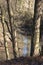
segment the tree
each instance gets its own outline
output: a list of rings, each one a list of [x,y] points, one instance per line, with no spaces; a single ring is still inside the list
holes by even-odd
[[[7,4],[7,6],[9,18],[10,29],[11,39],[13,47],[14,56],[16,59],[17,52],[16,54],[15,45],[15,39],[13,27],[14,26],[11,16],[10,9],[9,5],[10,7],[9,2],[9,0],[6,0]]]
[[[33,26],[32,36],[31,47],[31,56],[35,55],[39,55],[40,44],[39,39],[40,41],[40,24],[41,20],[42,10],[41,3],[42,5],[42,0],[35,0],[35,4],[34,13]]]
[[[3,12],[4,14],[2,7],[1,9],[1,14],[2,18],[1,16],[1,21],[3,29],[3,33],[4,43],[5,48],[6,58],[8,61],[10,58],[8,49],[8,45],[5,37],[6,34],[5,33],[5,25],[4,24],[5,20],[4,16]]]

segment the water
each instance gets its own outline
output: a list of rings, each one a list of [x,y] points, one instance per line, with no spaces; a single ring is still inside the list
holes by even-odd
[[[28,51],[27,50],[28,38],[26,37],[24,38],[23,39],[24,45],[23,52],[23,56],[26,56]]]

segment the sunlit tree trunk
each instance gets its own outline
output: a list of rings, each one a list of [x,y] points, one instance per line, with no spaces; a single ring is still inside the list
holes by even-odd
[[[11,17],[12,24],[13,32],[14,39],[15,43],[14,41],[15,46],[16,58],[18,55],[18,49],[17,38],[17,30],[15,29],[14,22],[14,18],[15,17]],[[12,16],[12,14],[10,15]]]
[[[3,35],[4,41],[5,51],[6,55],[6,59],[9,60],[10,58],[8,47],[8,45],[6,41],[5,34],[5,27],[4,20],[5,22],[3,12],[2,10],[2,16],[1,21],[3,29]]]
[[[15,45],[16,57],[18,56],[18,49],[17,38],[17,31],[16,28],[13,32],[15,39],[14,37],[15,41]],[[10,0],[10,13],[12,17],[11,16],[12,20],[11,20],[13,23],[12,22],[13,28],[15,28],[14,23],[14,13],[12,12],[14,12],[11,4],[12,0]],[[15,4],[17,3],[15,2],[14,0]]]
[[[17,38],[17,33],[16,29],[14,33],[15,35],[15,50],[17,54],[18,57],[18,49]]]
[[[35,29],[34,38],[34,55],[37,55],[35,56],[39,55],[40,44],[39,39],[40,41],[40,23],[41,17],[39,17],[35,25]]]
[[[39,55],[40,43],[39,44],[40,36],[40,27],[41,17],[42,11],[41,4],[42,0],[35,0],[35,4],[34,15],[33,25],[33,29],[32,40],[32,44],[31,42],[32,46],[30,46],[34,48],[31,48],[31,56],[34,55],[34,56],[37,55],[35,56]]]
[[[16,40],[15,35],[16,35],[14,27],[14,22],[13,17],[13,13],[14,12],[10,11],[10,6],[9,8],[10,4],[9,6],[9,0],[6,0],[7,4],[7,6],[9,18],[10,29],[11,31],[10,30],[11,34],[10,32],[12,42],[13,48],[14,57],[16,58],[17,56],[16,49],[17,51],[16,47],[17,49],[17,42],[15,42]],[[11,3],[11,0],[10,1]]]

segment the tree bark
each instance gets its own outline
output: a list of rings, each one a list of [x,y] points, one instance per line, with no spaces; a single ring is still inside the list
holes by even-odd
[[[36,55],[36,56],[39,55],[40,44],[39,39],[40,41],[40,24],[41,20],[42,10],[41,6],[42,0],[35,0],[35,3],[34,14],[33,27],[33,29],[32,33],[33,31],[32,36],[32,40],[31,45],[32,43],[31,48],[31,56]]]
[[[14,35],[15,33],[15,50],[17,54],[18,57],[18,49],[17,38],[17,32],[16,29]]]
[[[17,54],[15,48],[15,37],[14,32],[15,30],[13,28],[14,26],[11,16],[10,6],[9,8],[10,4],[9,6],[9,0],[6,0],[7,4],[7,6],[9,18],[10,30],[11,30],[10,33],[12,42],[13,48],[14,58],[18,57],[17,56]]]
[[[8,61],[10,58],[8,47],[8,45],[5,38],[5,28],[4,23],[4,19],[3,10],[1,14],[2,16],[1,21],[3,29],[3,33],[4,43],[5,48],[6,58]]]

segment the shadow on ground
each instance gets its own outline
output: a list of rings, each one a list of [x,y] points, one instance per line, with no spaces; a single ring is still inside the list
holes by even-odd
[[[36,57],[22,57],[10,60],[4,61],[0,61],[0,65],[43,65],[43,56],[40,57],[40,56]]]

